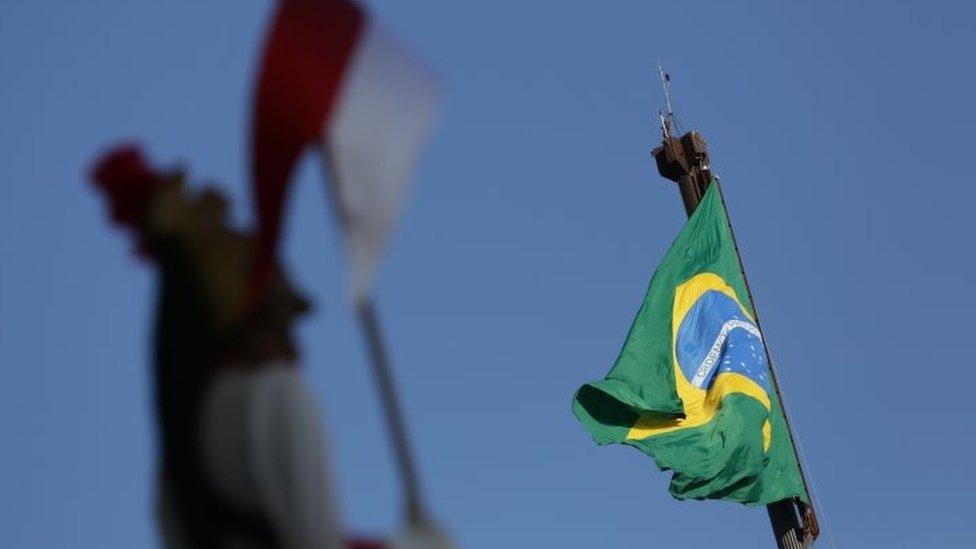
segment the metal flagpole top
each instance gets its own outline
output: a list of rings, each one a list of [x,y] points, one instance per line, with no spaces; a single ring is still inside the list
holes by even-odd
[[[671,121],[673,113],[670,94],[670,74],[664,71],[660,62],[657,62],[657,68],[666,104],[666,112],[658,111],[660,120],[663,139],[666,141],[671,138]]]
[[[660,62],[658,62],[657,65],[658,71],[665,97],[667,113],[669,118],[673,113],[670,94],[670,82],[671,78],[670,74],[664,71]]]

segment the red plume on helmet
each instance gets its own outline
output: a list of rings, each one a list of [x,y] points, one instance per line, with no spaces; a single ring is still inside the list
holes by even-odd
[[[139,147],[133,143],[115,147],[100,157],[91,171],[91,178],[95,187],[105,194],[109,202],[110,215],[113,222],[125,228],[133,230],[138,234],[152,199],[153,194],[163,183],[163,178],[149,167]],[[138,238],[137,251],[142,255],[150,253],[140,234]]]

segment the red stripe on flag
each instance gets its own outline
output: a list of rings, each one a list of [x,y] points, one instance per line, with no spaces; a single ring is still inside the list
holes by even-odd
[[[281,215],[294,166],[307,145],[320,139],[323,127],[327,123],[348,62],[363,25],[364,14],[357,6],[345,0],[283,0],[280,4],[267,39],[258,81],[253,112],[251,144],[252,178],[252,196],[257,209],[258,243],[252,299],[260,296],[266,286],[280,233]]]

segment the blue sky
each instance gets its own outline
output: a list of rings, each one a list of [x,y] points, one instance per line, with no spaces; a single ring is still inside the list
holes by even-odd
[[[759,547],[771,541],[765,511],[722,502],[676,502],[666,492],[668,476],[632,448],[595,446],[569,412],[570,397],[581,383],[602,377],[616,355],[654,267],[684,222],[677,189],[658,177],[648,151],[657,143],[656,111],[661,102],[653,63],[660,59],[673,74],[674,105],[686,127],[702,130],[723,181],[748,274],[826,523],[839,547],[960,547],[972,536],[963,516],[974,492],[972,411],[974,190],[968,173],[975,127],[974,9],[965,2],[556,2],[376,2],[372,7],[436,66],[445,83],[444,106],[417,175],[412,200],[379,279],[377,296],[427,493],[438,518],[463,547]],[[248,224],[245,124],[256,55],[271,6],[268,0],[213,3],[128,1],[56,2],[13,0],[0,5],[0,362],[5,377],[0,387],[0,528],[9,547],[138,547],[156,544],[151,517],[153,458],[147,355],[154,278],[129,252],[129,242],[113,229],[84,176],[94,155],[120,138],[139,138],[157,162],[186,164],[197,181],[216,181],[234,198],[236,219]],[[318,160],[308,156],[295,183],[285,243],[288,262],[319,308],[300,330],[307,374],[323,408],[350,530],[388,532],[399,522],[399,494],[366,357],[348,305],[339,240],[326,203]]]

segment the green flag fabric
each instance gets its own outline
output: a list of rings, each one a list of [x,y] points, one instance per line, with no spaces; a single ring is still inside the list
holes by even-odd
[[[669,492],[678,499],[726,499],[748,504],[765,504],[793,497],[808,501],[780,403],[773,385],[762,340],[745,283],[718,183],[713,180],[701,201],[654,274],[644,300],[616,362],[604,380],[583,385],[574,396],[573,412],[598,444],[622,443],[638,448],[653,458],[660,469],[673,471]]]

